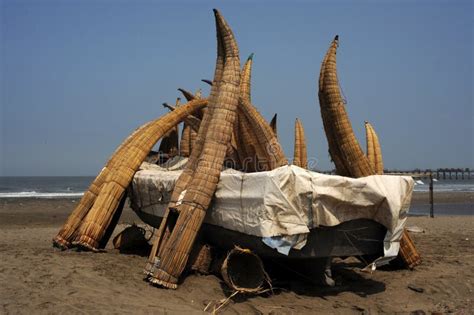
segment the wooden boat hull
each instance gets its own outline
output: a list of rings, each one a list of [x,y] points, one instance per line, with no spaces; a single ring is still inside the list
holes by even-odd
[[[387,231],[384,226],[372,220],[364,219],[359,219],[344,222],[336,226],[328,227],[319,227],[311,229],[306,244],[301,250],[291,249],[288,256],[282,254],[265,244],[260,237],[246,234],[210,224],[203,224],[201,231],[203,239],[211,245],[224,250],[230,250],[236,245],[250,249],[263,258],[281,258],[300,259],[330,257],[353,256],[371,255],[372,256],[383,256],[383,242]],[[160,224],[162,217],[142,211],[135,207],[134,211],[145,223],[157,228]]]

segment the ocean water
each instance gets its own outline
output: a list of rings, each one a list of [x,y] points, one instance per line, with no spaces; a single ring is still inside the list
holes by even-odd
[[[433,185],[434,193],[434,216],[453,215],[474,215],[474,203],[438,203],[436,199],[436,193],[439,192],[449,193],[466,192],[474,192],[474,179],[465,180],[459,179],[457,180],[442,180],[434,181]],[[424,204],[412,204],[409,211],[409,215],[419,216],[430,215],[430,206],[428,198]],[[420,180],[416,180],[416,184],[414,188],[415,192],[429,192],[429,180],[425,179]]]
[[[467,180],[468,179],[463,180],[459,179],[460,180],[442,180],[434,181],[433,186],[434,192],[474,192],[474,178]],[[415,179],[416,184],[413,191],[418,192],[429,192],[429,179]]]
[[[88,187],[95,177],[0,177],[0,198],[77,198],[82,196],[84,192]],[[440,180],[434,183],[435,215],[474,215],[474,204],[457,203],[441,205],[436,203],[436,192],[474,192],[474,179],[469,180]],[[430,207],[427,199],[426,204],[420,204],[412,205],[409,211],[410,215],[429,215]],[[416,191],[425,192],[429,191],[429,180],[420,180],[416,185],[414,189]]]
[[[95,177],[0,177],[0,198],[74,198],[81,197],[87,189]]]

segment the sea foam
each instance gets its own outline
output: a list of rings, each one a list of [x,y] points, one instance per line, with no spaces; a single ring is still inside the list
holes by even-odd
[[[84,194],[84,192],[44,192],[29,191],[26,191],[22,192],[8,192],[0,193],[0,198],[71,198],[82,197]]]

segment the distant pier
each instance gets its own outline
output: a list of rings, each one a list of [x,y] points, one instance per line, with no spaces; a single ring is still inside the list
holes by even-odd
[[[438,180],[469,180],[474,177],[474,171],[469,168],[439,168],[435,170],[429,169],[423,170],[419,169],[409,170],[384,170],[384,174],[388,174],[413,175],[420,178],[428,178],[432,176]]]
[[[384,170],[384,174],[389,175],[404,175],[408,176],[412,175],[413,177],[429,179],[431,175],[438,180],[470,180],[472,177],[474,180],[474,171],[469,168],[439,168],[434,170],[432,169],[424,169],[426,170],[418,169],[409,170],[387,169]],[[320,171],[321,173],[328,174],[336,174],[335,170],[328,171]]]

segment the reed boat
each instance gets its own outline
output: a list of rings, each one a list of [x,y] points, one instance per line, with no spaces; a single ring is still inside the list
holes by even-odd
[[[132,208],[145,222],[158,229],[145,270],[148,282],[175,290],[198,237],[221,249],[230,249],[237,245],[253,251],[262,257],[276,257],[284,259],[325,259],[330,262],[330,257],[360,255],[381,256],[372,263],[372,267],[385,263],[399,253],[410,269],[422,261],[404,228],[414,183],[410,177],[383,175],[383,161],[379,140],[372,125],[366,123],[367,149],[364,153],[353,131],[339,85],[336,64],[336,52],[339,45],[339,36],[334,38],[322,61],[318,85],[318,99],[330,155],[338,176],[322,174],[308,170],[306,139],[302,121],[295,120],[295,146],[291,165],[278,139],[276,117],[269,124],[251,101],[251,85],[252,53],[241,69],[238,45],[232,30],[218,10],[213,10],[216,24],[217,55],[213,80],[205,80],[212,86],[208,97],[179,88],[188,102],[182,104],[177,100],[175,106],[166,105],[170,112],[139,127],[114,152],[53,240],[54,246],[64,249],[76,247],[97,252],[104,248],[117,222],[127,195],[131,198]],[[159,152],[167,155],[167,159],[158,159],[159,165],[146,162],[147,157],[159,140]],[[181,139],[179,133],[179,124],[183,124]]]
[[[398,255],[399,243],[406,220],[414,184],[412,177],[381,175],[376,175],[360,178],[352,178],[318,173],[293,165],[287,165],[265,172],[245,173],[230,169],[223,169],[214,197],[208,210],[201,231],[204,241],[221,249],[231,249],[236,245],[250,249],[263,258],[305,259],[344,256],[367,256],[378,257],[377,266]],[[176,183],[188,159],[177,156],[161,166],[144,162],[133,178],[129,193],[132,208],[145,223],[158,229]]]

